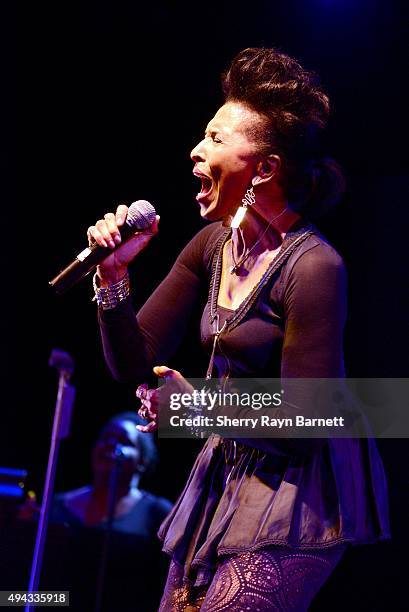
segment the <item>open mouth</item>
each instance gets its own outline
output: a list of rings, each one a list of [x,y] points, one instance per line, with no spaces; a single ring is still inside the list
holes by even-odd
[[[208,177],[208,176],[197,171],[194,171],[193,174],[198,178],[201,180],[201,190],[197,195],[197,200],[203,199],[207,197],[210,193],[211,192],[213,187],[213,183],[212,179]]]

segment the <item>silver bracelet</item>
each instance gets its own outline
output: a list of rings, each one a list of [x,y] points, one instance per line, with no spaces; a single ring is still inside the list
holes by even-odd
[[[105,310],[111,310],[115,308],[130,295],[130,285],[129,276],[128,272],[119,282],[105,287],[100,287],[98,283],[99,278],[96,272],[93,278],[93,285],[95,294],[93,300],[96,301],[98,306]]]

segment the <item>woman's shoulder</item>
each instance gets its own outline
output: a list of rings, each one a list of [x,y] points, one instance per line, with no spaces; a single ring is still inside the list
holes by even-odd
[[[88,485],[76,489],[59,493],[54,496],[54,499],[59,502],[63,503],[68,506],[78,501],[79,500],[83,500],[88,499],[91,492],[91,487]]]
[[[288,272],[303,274],[310,272],[316,273],[322,270],[345,270],[345,264],[342,256],[330,242],[317,230],[309,236],[304,241],[288,260]]]
[[[74,516],[77,521],[82,516],[85,504],[89,497],[91,489],[89,486],[85,486],[78,489],[60,493],[54,495],[51,508],[51,522],[73,522]]]
[[[200,245],[203,249],[210,245],[215,246],[216,242],[219,238],[231,230],[226,226],[224,226],[222,221],[216,221],[208,224],[198,231],[192,239],[191,242],[198,246]]]
[[[150,513],[161,520],[169,513],[173,506],[173,504],[166,498],[155,495],[152,493],[145,490],[141,490],[143,496],[141,500],[149,512]]]
[[[284,265],[281,271],[278,283],[273,285],[270,295],[271,299],[281,304],[288,304],[296,296],[303,296],[303,300],[307,301],[308,296],[315,302],[319,301],[326,294],[335,294],[340,298],[344,299],[347,289],[347,271],[343,258],[337,250],[318,230],[314,230],[295,250]]]
[[[179,256],[179,261],[186,262],[199,262],[207,267],[210,261],[215,248],[220,238],[230,231],[229,228],[223,225],[222,221],[217,221],[207,225],[197,232],[185,247]]]

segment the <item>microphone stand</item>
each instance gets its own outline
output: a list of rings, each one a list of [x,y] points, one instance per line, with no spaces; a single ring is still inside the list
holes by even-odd
[[[68,436],[73,403],[75,398],[75,388],[69,383],[74,367],[74,362],[68,353],[55,349],[50,354],[49,365],[56,368],[59,372],[59,380],[49,455],[48,463],[36,538],[28,591],[32,592],[38,590],[43,560],[44,549],[46,537],[55,478],[60,440]],[[26,612],[31,612],[36,606],[30,604],[24,607]]]
[[[117,488],[118,488],[118,478],[120,473],[122,461],[126,458],[119,445],[117,445],[114,452],[115,462],[111,471],[109,485],[108,508],[106,526],[104,533],[102,547],[101,558],[100,562],[97,582],[96,597],[95,612],[101,612],[104,592],[104,584],[109,556],[113,527],[113,522],[115,513]]]

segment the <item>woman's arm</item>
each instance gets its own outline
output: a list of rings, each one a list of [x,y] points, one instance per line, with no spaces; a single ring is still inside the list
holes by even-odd
[[[306,252],[296,261],[289,276],[284,295],[284,309],[286,321],[282,353],[281,378],[334,378],[344,376],[343,349],[343,334],[346,316],[347,292],[347,282],[345,266],[340,256],[328,244],[320,243]]]
[[[283,298],[284,314],[286,320],[282,352],[281,373],[282,380],[293,378],[336,378],[344,376],[343,350],[343,333],[346,316],[347,290],[346,270],[341,257],[327,243],[319,243],[301,255],[294,265],[289,275]],[[283,439],[272,438],[259,440],[243,439],[245,443],[270,453],[289,456],[310,454],[321,447],[325,440],[319,439]],[[308,401],[304,384],[301,397],[292,396],[290,402],[301,407]]]
[[[211,224],[200,231],[181,252],[171,270],[139,311],[136,316],[130,298],[122,302],[113,310],[99,310],[99,321],[105,358],[110,371],[116,380],[136,384],[151,374],[153,366],[162,364],[174,353],[184,336],[189,318],[201,292],[204,283],[207,283],[206,274],[206,257],[208,245],[212,242],[209,238],[218,230],[219,224]]]

